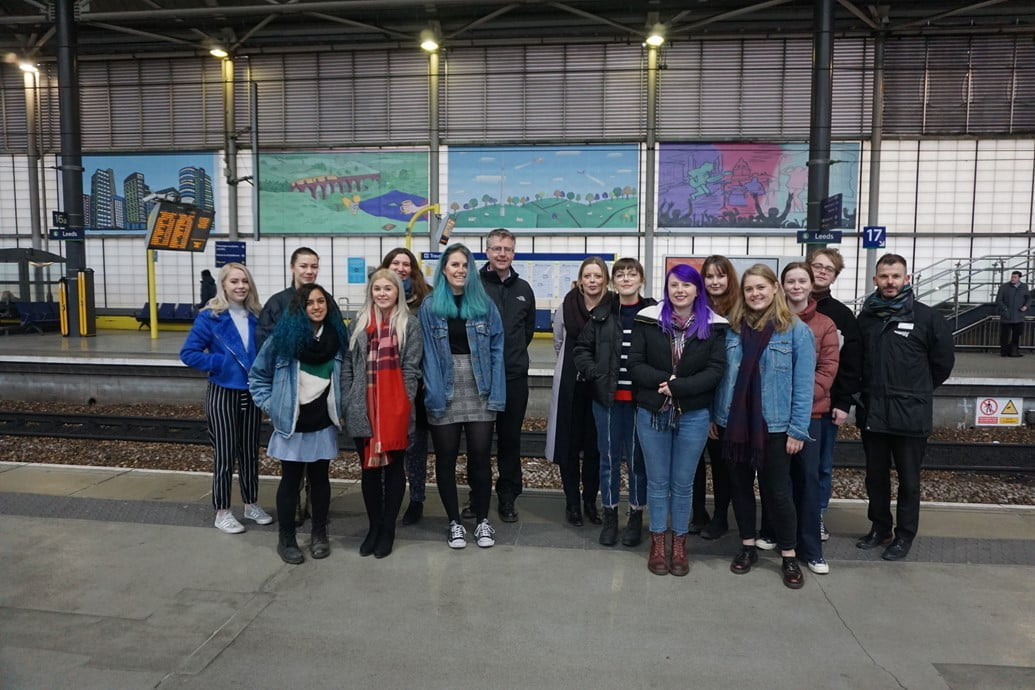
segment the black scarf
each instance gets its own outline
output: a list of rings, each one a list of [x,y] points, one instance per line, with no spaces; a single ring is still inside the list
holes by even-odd
[[[735,383],[726,427],[723,439],[723,451],[725,456],[735,463],[750,462],[754,468],[760,469],[764,461],[768,429],[763,415],[761,385],[760,361],[774,331],[774,325],[770,320],[762,331],[757,331],[743,323],[740,335],[743,349],[743,354]]]
[[[572,347],[591,317],[590,310],[586,307],[584,297],[580,290],[576,288],[570,291],[565,297],[562,305],[565,330],[566,334],[566,340]],[[610,310],[612,293],[606,292],[597,308]]]
[[[306,364],[315,365],[322,364],[334,358],[340,348],[340,341],[337,331],[332,325],[325,322],[321,333],[319,337],[314,336],[297,354],[298,360]]]
[[[888,299],[882,297],[879,289],[877,288],[865,301],[861,311],[870,313],[878,318],[883,320],[893,316],[902,316],[911,315],[913,311],[914,296],[911,284],[906,284],[902,289],[899,294],[892,298]]]

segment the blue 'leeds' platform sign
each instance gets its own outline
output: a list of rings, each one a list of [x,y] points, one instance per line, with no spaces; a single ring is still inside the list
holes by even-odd
[[[885,226],[864,226],[862,236],[862,247],[865,249],[882,249],[886,247],[886,241],[887,235]]]
[[[233,262],[246,264],[246,243],[242,241],[215,241],[215,264],[216,268],[220,268],[226,264]]]
[[[52,240],[83,240],[85,236],[84,228],[80,227],[79,228],[60,227],[48,229],[48,237]]]
[[[796,233],[797,237],[797,242],[803,244],[840,244],[842,241],[842,231],[822,230],[801,230]]]

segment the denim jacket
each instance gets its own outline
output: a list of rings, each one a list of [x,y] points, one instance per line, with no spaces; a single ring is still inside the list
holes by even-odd
[[[503,358],[504,341],[502,320],[496,306],[490,303],[488,315],[468,320],[466,324],[473,372],[479,394],[487,398],[489,411],[504,411],[506,398],[505,372]],[[447,319],[436,315],[431,310],[431,300],[425,300],[417,313],[422,330],[424,355],[423,364],[423,377],[425,392],[424,402],[429,415],[437,417],[444,415],[448,403],[453,397],[453,373]]]
[[[770,433],[787,433],[790,437],[804,441],[814,440],[808,434],[812,407],[816,357],[814,337],[808,326],[795,317],[793,326],[783,333],[774,332],[760,360],[762,404],[763,415]],[[740,335],[731,329],[726,332],[726,350],[727,366],[724,377],[717,391],[713,408],[713,421],[722,428],[727,425],[733,392],[743,355],[743,349]]]
[[[181,361],[191,367],[208,373],[208,381],[224,388],[239,390],[248,390],[248,371],[256,355],[256,335],[257,319],[253,314],[248,313],[249,341],[247,349],[228,310],[216,315],[206,309],[197,316],[179,354]]]
[[[267,339],[253,363],[249,376],[249,390],[255,404],[268,415],[276,433],[286,438],[294,433],[300,409],[298,398],[299,361],[295,358],[277,355],[272,352],[272,341]],[[335,357],[330,382],[331,386],[327,400],[329,417],[337,428],[341,429],[340,403],[341,399],[341,374],[343,355],[339,352]]]

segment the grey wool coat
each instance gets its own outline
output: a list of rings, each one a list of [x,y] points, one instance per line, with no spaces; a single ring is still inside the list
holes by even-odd
[[[365,331],[357,335],[355,345],[351,347],[343,363],[341,371],[341,383],[343,416],[346,432],[351,438],[368,438],[373,435],[367,408],[366,385],[366,363],[368,355],[368,341]],[[420,324],[413,314],[407,320],[405,342],[400,352],[400,357],[404,386],[411,403],[409,428],[412,435],[415,423],[414,402],[420,377],[423,352],[423,344]]]

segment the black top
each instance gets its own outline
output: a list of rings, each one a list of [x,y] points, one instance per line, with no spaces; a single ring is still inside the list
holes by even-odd
[[[471,352],[466,326],[466,321],[462,318],[458,316],[447,319],[448,332],[451,354],[470,354]],[[463,295],[454,295],[454,299],[458,309],[462,303]]]
[[[299,414],[295,427],[295,432],[305,433],[319,431],[332,425],[328,410],[328,399],[330,388],[330,383],[319,397],[308,403],[300,405]]]
[[[827,296],[817,300],[816,311],[830,318],[834,323],[842,340],[837,373],[830,390],[831,407],[848,413],[853,403],[853,398],[859,391],[861,386],[862,348],[862,337],[856,317],[848,307],[833,297]]]

